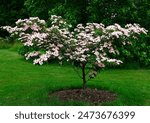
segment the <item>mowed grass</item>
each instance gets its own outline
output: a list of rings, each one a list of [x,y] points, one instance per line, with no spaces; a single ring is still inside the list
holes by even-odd
[[[81,79],[80,79],[76,73],[70,65],[65,65],[61,66],[55,63],[47,65],[40,66],[36,66],[29,62],[25,61],[23,57],[18,54],[17,52],[6,49],[4,50],[1,49],[0,52],[0,104],[1,106],[5,105],[5,106],[9,105],[18,106],[18,105],[23,106],[30,105],[28,106],[41,105],[45,106],[50,105],[91,105],[87,102],[79,102],[77,101],[63,102],[57,99],[57,97],[50,101],[48,97],[48,94],[57,90],[67,89],[72,88],[77,88],[81,87],[82,83]],[[105,89],[111,91],[118,94],[117,100],[110,102],[99,104],[100,105],[119,105],[123,106],[130,105],[150,105],[150,70],[120,70],[107,70],[103,71],[93,80],[88,82],[88,87],[100,89]]]

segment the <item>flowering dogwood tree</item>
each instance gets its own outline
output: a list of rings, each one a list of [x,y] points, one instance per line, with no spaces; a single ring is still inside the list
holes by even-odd
[[[28,47],[29,49],[25,56],[27,60],[32,59],[34,64],[38,64],[42,65],[52,59],[57,59],[61,62],[63,59],[73,63],[73,65],[81,69],[81,77],[83,81],[83,88],[85,88],[88,80],[94,78],[101,69],[105,67],[106,64],[111,63],[118,65],[122,63],[122,61],[113,57],[120,53],[118,52],[116,44],[121,44],[121,46],[130,45],[133,43],[129,40],[132,38],[137,38],[142,33],[146,34],[148,31],[142,28],[137,24],[127,24],[124,28],[117,24],[112,25],[108,26],[104,26],[103,24],[93,23],[87,23],[86,25],[78,24],[74,30],[72,31],[68,28],[72,27],[60,16],[52,15],[51,20],[52,23],[51,27],[47,27],[45,21],[38,18],[32,18],[21,20],[19,19],[16,23],[16,27],[5,26],[4,29],[11,33],[11,36],[17,36],[23,42],[24,46]]]

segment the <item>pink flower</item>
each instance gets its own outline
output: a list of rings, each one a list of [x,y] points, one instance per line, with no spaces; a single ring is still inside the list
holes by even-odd
[[[31,25],[31,29],[35,31],[39,31],[40,29],[40,27],[34,24],[35,25]]]
[[[98,67],[103,68],[106,66],[102,63],[95,62],[97,63],[95,63]]]

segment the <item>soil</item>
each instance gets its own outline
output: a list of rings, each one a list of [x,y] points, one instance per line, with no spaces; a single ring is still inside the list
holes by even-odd
[[[53,97],[58,97],[59,100],[64,101],[79,101],[88,102],[93,105],[96,105],[100,103],[113,101],[114,100],[117,98],[117,95],[109,91],[103,90],[92,89],[86,88],[88,89],[77,89],[63,90],[59,91],[49,94],[50,100]]]

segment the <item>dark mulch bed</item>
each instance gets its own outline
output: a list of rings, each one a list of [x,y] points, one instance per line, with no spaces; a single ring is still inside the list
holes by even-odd
[[[77,89],[63,90],[59,91],[49,94],[50,99],[54,97],[58,97],[61,101],[79,101],[88,102],[94,105],[97,105],[98,103],[109,102],[115,100],[117,97],[117,95],[109,91],[103,90],[92,89],[86,88],[88,89]]]

